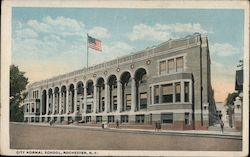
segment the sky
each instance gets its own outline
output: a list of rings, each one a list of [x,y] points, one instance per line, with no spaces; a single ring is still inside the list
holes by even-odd
[[[177,39],[198,32],[204,36],[208,36],[211,61],[211,76],[212,84],[215,94],[215,100],[221,102],[225,100],[228,93],[234,92],[235,76],[235,71],[239,62],[243,57],[244,29],[244,10],[236,9],[142,9],[88,8],[37,8],[13,7],[12,12],[12,64],[19,66],[20,70],[24,71],[30,83],[49,78],[58,75],[80,69],[86,66],[86,41],[86,34],[101,40],[103,52],[99,53],[94,50],[89,49],[89,66],[114,59],[121,56],[136,52],[171,39]]]

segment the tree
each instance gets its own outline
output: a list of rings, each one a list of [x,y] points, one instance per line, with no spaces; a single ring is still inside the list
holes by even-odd
[[[226,104],[227,106],[232,105],[235,100],[235,99],[238,95],[238,93],[236,92],[232,92],[234,93],[229,93],[226,99]]]
[[[27,93],[23,92],[26,88],[26,86],[28,83],[28,78],[27,78],[24,76],[25,72],[19,71],[19,70],[18,66],[12,65],[10,67],[10,121],[19,121],[17,122],[23,121],[23,107],[19,107],[21,102],[23,102],[23,101],[27,95]]]

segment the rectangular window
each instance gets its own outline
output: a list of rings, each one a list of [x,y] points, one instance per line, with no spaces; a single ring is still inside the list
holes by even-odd
[[[157,104],[159,103],[159,85],[155,85],[154,88],[154,103]]]
[[[114,123],[114,116],[108,116],[108,123]]]
[[[102,116],[96,116],[96,123],[101,123],[102,121]]]
[[[174,59],[170,59],[169,61],[168,59],[168,73],[172,73],[176,71],[175,70]]]
[[[146,109],[147,107],[147,93],[146,92],[144,93],[140,93],[140,109]]]
[[[136,123],[142,123],[140,124],[144,123],[145,116],[143,115],[136,115]]]
[[[87,124],[89,122],[91,122],[91,116],[86,116],[86,120]]]
[[[33,113],[34,111],[34,105],[33,102],[31,106],[32,110],[31,112]]]
[[[185,97],[184,100],[185,102],[189,102],[189,90],[190,86],[189,88],[189,82],[185,82],[184,84],[185,88],[184,86]]]
[[[113,96],[113,110],[116,111],[117,109],[117,96]]]
[[[126,94],[126,110],[130,110],[131,108],[131,94]]]
[[[159,70],[160,74],[165,74],[166,72],[166,61],[161,61],[159,64]]]
[[[121,123],[128,123],[128,115],[121,115]]]
[[[92,112],[91,105],[92,104],[88,104],[87,106],[86,113],[91,113]]]
[[[168,103],[173,102],[173,85],[171,84],[164,84],[166,85],[162,85],[162,102],[164,103]]]
[[[162,123],[172,124],[173,122],[173,113],[164,113],[162,114],[161,115],[161,119]]]
[[[176,83],[175,84],[175,102],[180,102],[181,100],[181,87],[180,82]]]
[[[185,112],[185,125],[189,125],[189,113],[187,112]]]
[[[183,57],[180,57],[176,58],[176,71],[179,72],[183,72]]]

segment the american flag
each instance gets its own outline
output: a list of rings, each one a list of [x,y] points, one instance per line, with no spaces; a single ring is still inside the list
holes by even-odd
[[[90,36],[88,36],[88,47],[94,49],[98,51],[102,51],[102,49],[101,40],[94,38]]]

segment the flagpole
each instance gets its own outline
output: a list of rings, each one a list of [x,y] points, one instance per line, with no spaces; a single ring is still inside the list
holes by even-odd
[[[87,69],[88,67],[88,55],[89,51],[88,44],[88,32],[87,35]]]

